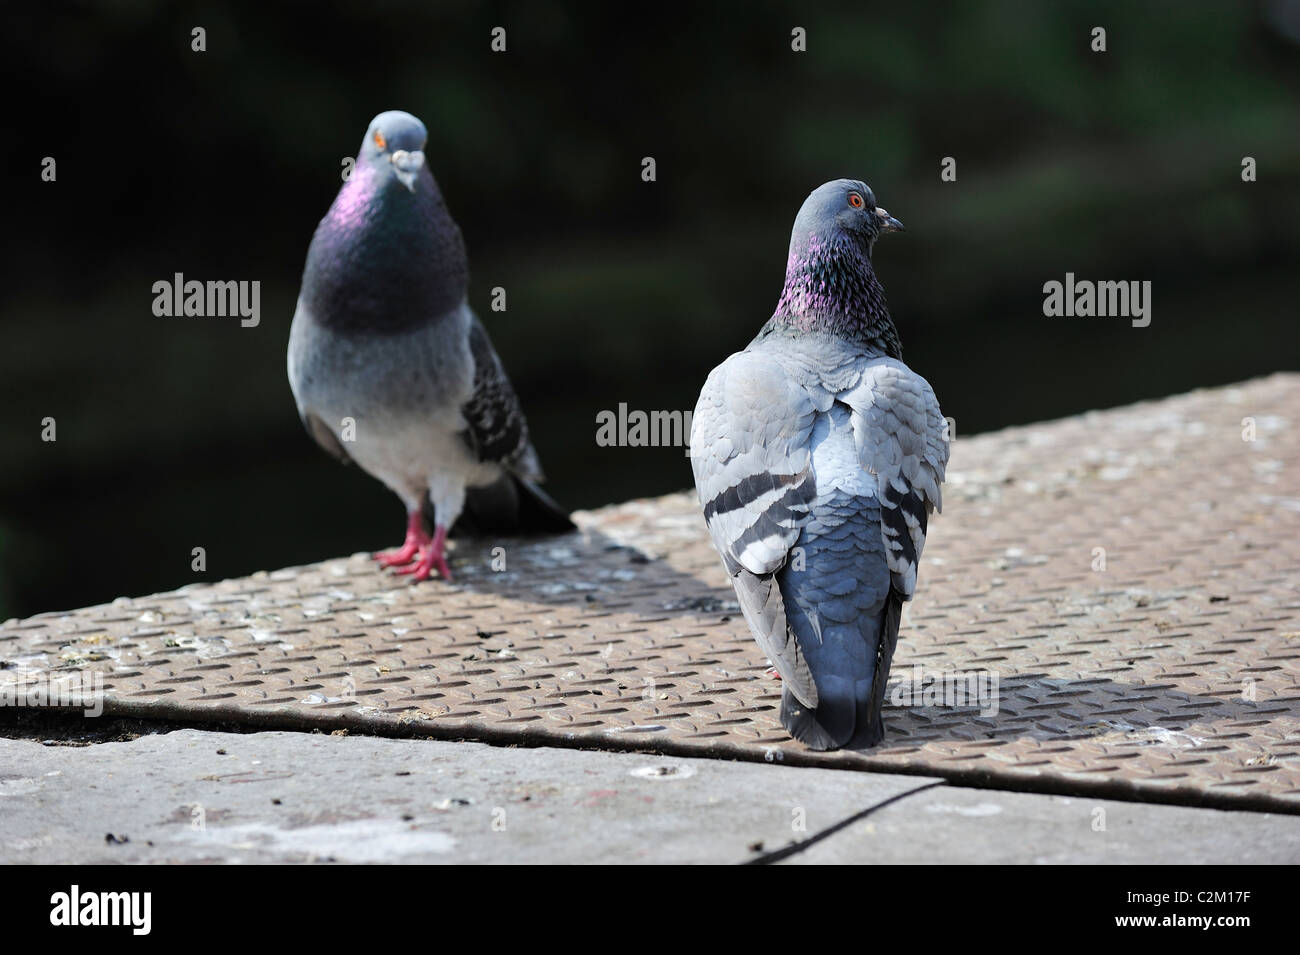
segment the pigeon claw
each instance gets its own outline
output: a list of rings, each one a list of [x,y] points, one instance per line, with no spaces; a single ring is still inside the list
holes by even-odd
[[[430,543],[430,538],[424,531],[421,514],[418,510],[408,514],[408,524],[404,544],[399,548],[393,550],[378,552],[371,556],[384,567],[400,567],[411,563]]]
[[[408,540],[402,547],[391,551],[378,552],[372,556],[378,563],[385,567],[404,566],[415,560],[421,546],[419,542]]]
[[[445,555],[446,528],[440,525],[436,529],[432,540],[419,548],[418,560],[408,566],[399,567],[395,572],[400,575],[410,575],[415,581],[421,581],[429,578],[435,569],[443,580],[450,581],[452,577]]]

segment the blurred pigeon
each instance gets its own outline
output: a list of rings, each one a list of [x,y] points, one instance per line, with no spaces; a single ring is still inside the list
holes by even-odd
[[[708,376],[694,414],[691,441],[693,471],[708,528],[755,638],[783,679],[782,722],[794,737],[817,750],[873,746],[883,738],[882,706],[904,601],[912,597],[929,514],[938,507],[948,452],[945,424],[931,386],[902,362],[900,341],[871,261],[872,247],[881,234],[903,229],[861,181],[837,180],[817,188],[803,204],[793,227],[784,288],[774,315],[744,351],[732,355]]]
[[[467,304],[468,264],[462,237],[425,162],[426,127],[409,113],[389,110],[371,121],[352,171],[316,230],[309,249],[288,348],[288,375],[300,415],[313,439],[343,461],[352,461],[393,490],[408,508],[408,528],[403,546],[375,557],[383,564],[423,580],[435,569],[446,579],[445,540],[451,527],[474,533],[562,532],[573,528],[566,513],[536,486],[543,476],[519,403],[483,326]],[[426,516],[435,529],[431,538],[425,525]]]

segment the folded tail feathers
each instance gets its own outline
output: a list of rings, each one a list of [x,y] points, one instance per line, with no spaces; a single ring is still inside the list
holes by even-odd
[[[891,592],[879,614],[862,618],[850,640],[860,641],[866,655],[842,654],[834,672],[812,660],[812,668],[818,691],[818,707],[811,709],[804,706],[787,690],[782,692],[781,722],[794,738],[814,750],[861,749],[877,745],[884,737],[882,712],[888,675],[898,635],[901,601]],[[840,626],[824,629],[822,646],[826,647],[845,638]],[[845,666],[846,656],[855,659],[852,668]]]
[[[519,501],[518,516],[519,528],[522,533],[559,534],[577,530],[567,511],[558,504],[535,483],[529,479],[515,477]]]

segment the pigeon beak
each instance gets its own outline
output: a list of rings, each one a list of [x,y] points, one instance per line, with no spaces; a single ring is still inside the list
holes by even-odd
[[[397,177],[408,190],[413,193],[415,189],[417,177],[425,161],[424,153],[419,150],[412,151],[398,150],[391,154],[390,159]]]
[[[882,220],[881,232],[901,232],[905,231],[904,225],[898,220],[890,215],[887,210],[882,207],[877,207],[875,211],[878,217]]]

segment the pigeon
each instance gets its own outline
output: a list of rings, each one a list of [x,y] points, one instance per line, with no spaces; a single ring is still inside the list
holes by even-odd
[[[357,464],[397,494],[407,509],[407,531],[402,547],[374,555],[381,564],[423,581],[434,572],[450,580],[446,556],[447,533],[557,533],[574,529],[568,515],[537,486],[544,477],[520,405],[487,333],[467,302],[468,264],[463,239],[425,160],[426,127],[410,113],[388,110],[371,121],[351,171],[311,240],[289,338],[288,377],[301,419],[314,441],[341,460]]]
[[[939,508],[948,452],[946,424],[931,386],[902,362],[900,340],[871,261],[874,243],[883,233],[904,231],[863,181],[835,180],[813,190],[799,211],[792,232],[785,281],[775,312],[751,343],[712,371],[701,392],[692,422],[691,461],[704,519],[753,635],[782,680],[781,721],[792,736],[814,750],[870,748],[883,739],[882,704],[899,628],[902,603],[913,595],[930,512]]]

